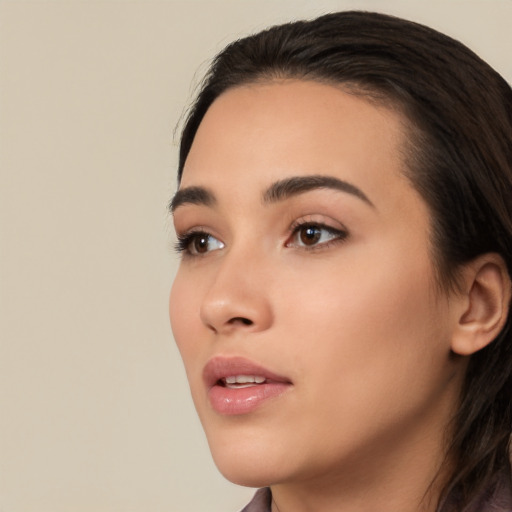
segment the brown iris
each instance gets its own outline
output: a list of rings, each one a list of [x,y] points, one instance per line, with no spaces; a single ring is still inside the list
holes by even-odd
[[[207,252],[208,252],[209,240],[209,235],[205,234],[199,234],[194,238],[193,243],[194,250],[196,253],[203,254]]]
[[[321,230],[318,226],[310,225],[304,227],[300,229],[299,237],[301,242],[305,245],[314,245],[320,240],[321,236]]]

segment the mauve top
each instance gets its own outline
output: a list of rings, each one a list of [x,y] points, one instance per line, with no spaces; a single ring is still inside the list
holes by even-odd
[[[464,512],[512,512],[512,484],[509,471],[502,475],[497,484],[481,493],[471,506]],[[264,488],[258,490],[251,501],[241,512],[271,512],[271,506],[272,496],[269,488]],[[441,505],[439,512],[461,512],[457,507],[456,499],[450,497],[445,503]]]

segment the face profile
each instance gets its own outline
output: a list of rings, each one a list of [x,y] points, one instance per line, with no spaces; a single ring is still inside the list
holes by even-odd
[[[487,347],[505,327],[511,285],[504,260],[496,253],[484,253],[459,267],[456,286],[440,282],[439,219],[411,174],[411,140],[418,137],[403,109],[353,91],[353,86],[291,76],[275,76],[227,87],[205,110],[183,159],[179,188],[171,203],[181,261],[170,296],[170,314],[173,332],[185,366],[192,396],[217,467],[230,482],[253,487],[271,487],[258,511],[321,510],[368,510],[386,498],[387,510],[435,510],[457,459],[447,456],[450,439],[456,435],[455,413],[460,406],[472,355]]]
[[[171,317],[176,338],[188,373],[195,402],[218,466],[229,478],[246,485],[261,486],[268,480],[306,479],[338,466],[340,472],[358,473],[355,461],[363,452],[369,457],[383,449],[398,456],[427,457],[436,450],[460,384],[460,372],[450,359],[450,317],[447,298],[437,293],[429,243],[429,217],[427,207],[403,174],[399,147],[404,143],[403,124],[397,115],[324,84],[293,81],[236,88],[218,99],[205,116],[187,160],[181,190],[199,188],[209,194],[205,202],[193,196],[176,207],[174,216],[177,233],[183,239],[183,260],[171,294]],[[358,193],[327,186],[307,186],[309,176],[326,176],[358,189]],[[264,382],[228,382],[247,374]],[[298,186],[286,188],[285,183],[294,178]],[[418,441],[430,438],[431,448]],[[444,400],[433,400],[441,392]]]

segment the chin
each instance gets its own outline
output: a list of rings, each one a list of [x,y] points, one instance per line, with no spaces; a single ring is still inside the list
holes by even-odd
[[[238,485],[257,488],[269,486],[282,480],[284,467],[276,461],[276,456],[282,459],[277,452],[275,443],[263,442],[258,442],[256,437],[249,436],[245,439],[233,432],[232,436],[221,436],[221,439],[208,437],[210,448],[215,464],[222,475],[231,482]]]
[[[259,463],[253,464],[250,460],[244,461],[232,459],[227,460],[227,457],[222,456],[220,457],[214,457],[214,461],[221,474],[229,481],[237,485],[255,488],[267,487],[279,481],[279,476],[267,461],[263,460]]]

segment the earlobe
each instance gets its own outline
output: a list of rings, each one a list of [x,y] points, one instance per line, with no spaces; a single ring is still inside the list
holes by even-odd
[[[470,355],[485,347],[496,338],[504,326],[508,316],[511,297],[511,280],[504,262],[499,254],[489,253],[480,256],[466,265],[463,271],[463,310],[458,317],[458,322],[452,337],[452,351],[461,355]]]

